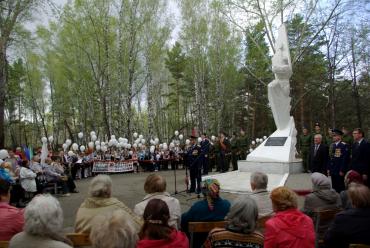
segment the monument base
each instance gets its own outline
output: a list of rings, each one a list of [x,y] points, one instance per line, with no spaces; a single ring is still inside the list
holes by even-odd
[[[290,173],[294,174],[301,173],[305,170],[303,170],[302,160],[295,159],[297,160],[293,162],[264,162],[252,161],[242,160],[238,161],[238,168],[240,172],[255,172],[257,171],[262,172],[268,174],[283,174]]]

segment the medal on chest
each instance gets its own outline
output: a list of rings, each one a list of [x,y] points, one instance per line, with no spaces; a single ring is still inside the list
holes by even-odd
[[[338,157],[336,158],[341,157],[341,149],[340,148],[336,148],[335,150],[334,157]]]

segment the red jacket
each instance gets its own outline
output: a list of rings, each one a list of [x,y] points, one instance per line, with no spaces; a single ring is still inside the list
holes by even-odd
[[[288,210],[277,212],[275,216],[270,219],[266,222],[265,231],[265,235],[264,248],[315,248],[315,235],[313,223],[312,219],[296,209],[288,209]]]
[[[174,228],[172,232],[170,235],[170,239],[168,240],[154,240],[144,239],[140,240],[137,244],[137,248],[185,248],[189,248],[189,242],[187,237],[183,232],[175,230]]]
[[[23,231],[24,221],[23,209],[18,209],[6,203],[2,202],[0,204],[0,241],[8,241],[16,234]]]

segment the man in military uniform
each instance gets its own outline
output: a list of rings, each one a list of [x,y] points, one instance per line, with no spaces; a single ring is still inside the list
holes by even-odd
[[[207,137],[205,132],[201,135],[202,141],[200,142],[201,150],[201,161],[204,175],[208,175],[209,167],[209,158],[210,146],[210,142]]]
[[[311,136],[311,144],[315,143],[314,142],[314,136],[317,134],[322,134],[320,135],[324,138],[322,138],[322,143],[324,144],[328,144],[329,142],[329,144],[333,141],[330,139],[331,140],[327,140],[326,135],[321,130],[320,124],[317,121],[314,126],[314,131]]]
[[[239,150],[238,144],[238,140],[236,134],[236,132],[233,132],[233,134],[230,140],[231,150],[231,156],[232,166],[234,171],[238,169],[238,165],[237,165]]]
[[[189,193],[195,192],[199,194],[201,191],[201,158],[200,160],[201,152],[201,147],[197,145],[197,138],[194,134],[191,137],[191,144],[187,152],[187,160],[186,158],[187,164],[188,169],[189,167],[190,175],[190,186]]]
[[[332,183],[332,187],[339,193],[345,189],[344,181],[344,177],[348,169],[349,156],[348,149],[347,145],[341,141],[343,133],[342,131],[337,129],[333,129],[333,142],[330,147],[331,153],[329,164],[327,170],[328,175],[331,176]]]
[[[302,132],[302,133],[299,138],[299,147],[300,153],[302,157],[304,170],[305,172],[309,172],[309,153],[312,142],[312,138],[308,131],[309,130],[305,127],[303,127]]]
[[[242,129],[240,129],[240,135],[238,139],[238,144],[239,156],[239,160],[246,160],[247,154],[249,150],[249,140],[245,133],[246,132]]]

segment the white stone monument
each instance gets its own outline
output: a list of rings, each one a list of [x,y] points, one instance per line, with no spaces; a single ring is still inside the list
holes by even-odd
[[[275,173],[279,174],[290,173],[296,173],[302,171],[301,160],[295,159],[296,151],[296,137],[297,133],[293,117],[290,114],[291,106],[290,87],[289,80],[292,74],[292,68],[287,33],[284,23],[279,29],[278,34],[278,38],[275,45],[276,51],[272,59],[272,70],[276,78],[268,85],[268,96],[269,102],[277,129],[274,133],[265,140],[253,151],[248,155],[246,161],[238,161],[239,171],[251,172],[252,171],[261,171],[267,173]]]
[[[302,161],[295,158],[296,152],[296,131],[293,117],[290,114],[291,105],[289,78],[292,76],[292,71],[287,34],[284,23],[279,29],[278,38],[275,45],[276,51],[272,59],[272,69],[275,75],[275,79],[268,85],[268,97],[277,129],[271,136],[266,139],[252,152],[247,156],[247,160],[243,161],[238,161],[238,171],[205,176],[202,178],[214,178],[220,181],[222,191],[237,193],[247,194],[251,193],[250,182],[250,177],[253,172],[259,171],[268,174],[269,181],[268,184],[268,190],[284,185],[288,177],[289,173],[297,173],[302,171]]]

